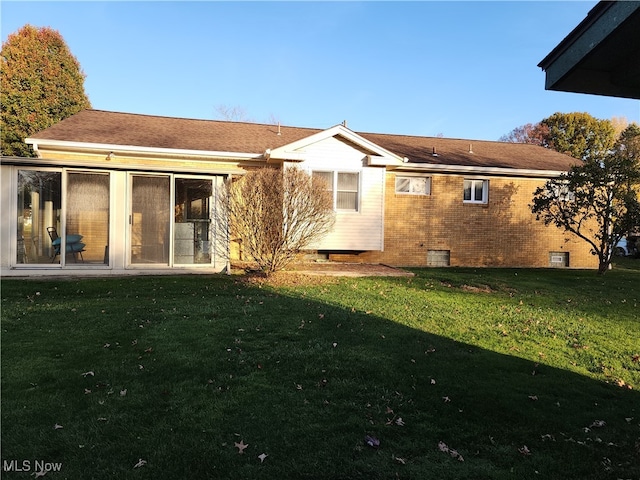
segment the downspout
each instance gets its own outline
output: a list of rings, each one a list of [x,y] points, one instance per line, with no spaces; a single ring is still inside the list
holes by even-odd
[[[230,224],[228,210],[226,216],[226,220],[225,224],[226,228],[226,267],[225,267],[227,275],[231,275],[231,268],[230,257],[231,253],[230,242]],[[226,184],[225,186],[227,198],[227,206],[229,203],[229,187],[231,183],[231,174],[226,175]]]

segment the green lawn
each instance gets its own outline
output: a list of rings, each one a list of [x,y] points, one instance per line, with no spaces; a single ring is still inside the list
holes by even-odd
[[[33,478],[37,462],[47,462],[47,478],[90,479],[560,479],[640,479],[640,261],[625,261],[601,278],[591,271],[447,269],[416,270],[413,278],[349,278],[287,285],[244,281],[238,276],[139,277],[134,279],[2,280],[2,478]]]

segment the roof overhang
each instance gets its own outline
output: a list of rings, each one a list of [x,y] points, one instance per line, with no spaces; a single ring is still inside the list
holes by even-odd
[[[162,158],[181,157],[198,158],[204,160],[229,160],[240,161],[245,160],[264,161],[263,154],[249,153],[194,150],[150,147],[128,145],[106,144],[88,143],[54,140],[48,140],[28,138],[24,142],[32,145],[35,152],[40,156],[40,149],[70,152],[86,153],[90,153],[94,154],[98,152],[104,151],[106,155],[112,152],[116,155],[147,156],[164,157]]]
[[[531,169],[520,169],[500,167],[481,167],[475,166],[453,165],[414,163],[406,163],[393,169],[396,172],[417,172],[435,174],[454,174],[484,176],[517,177],[540,178],[555,178],[567,173],[566,171],[537,170]]]
[[[60,167],[102,170],[108,169],[113,170],[184,173],[196,174],[231,175],[238,176],[246,174],[246,170],[234,167],[228,167],[215,169],[205,168],[198,165],[179,163],[177,162],[169,167],[167,163],[159,164],[155,164],[146,162],[138,165],[130,162],[119,162],[116,157],[103,165],[98,165],[94,162],[70,161],[63,163],[59,159],[55,159],[44,157],[28,157],[4,156],[0,158],[0,163],[6,165],[14,165],[22,167]]]
[[[583,21],[538,64],[546,74],[545,89],[550,90],[591,94],[640,99],[640,1],[601,1],[591,10]]]

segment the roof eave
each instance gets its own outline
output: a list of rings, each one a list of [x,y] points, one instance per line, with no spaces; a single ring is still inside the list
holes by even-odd
[[[408,162],[394,168],[392,170],[400,172],[407,171],[449,174],[467,174],[480,175],[503,176],[519,177],[542,178],[554,178],[566,173],[569,171],[555,170],[521,169],[517,168],[497,167],[475,166],[435,164],[425,164]]]
[[[153,155],[167,157],[184,157],[184,156],[210,159],[231,160],[241,161],[243,160],[264,161],[263,153],[232,152],[218,151],[208,151],[188,149],[175,149],[169,148],[149,147],[130,145],[106,144],[30,138],[26,138],[24,142],[33,146],[34,151],[38,152],[41,148],[70,151],[93,153],[104,151],[106,155],[112,152],[116,155],[120,154],[125,155]]]

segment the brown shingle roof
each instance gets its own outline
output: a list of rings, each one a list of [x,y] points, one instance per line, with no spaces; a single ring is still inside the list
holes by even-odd
[[[360,133],[361,136],[400,156],[408,158],[410,162],[429,164],[452,165],[478,167],[490,167],[558,171],[568,170],[577,161],[571,157],[539,146],[528,144],[431,137]]]
[[[32,136],[34,140],[54,140],[74,142],[187,150],[252,153],[262,154],[268,148],[275,148],[295,141],[321,131],[316,129],[309,129],[293,127],[281,127],[281,135],[277,135],[278,127],[275,125],[177,118],[94,110],[84,110]]]
[[[233,152],[263,154],[266,150],[277,148],[323,131],[318,129],[235,122],[165,117],[94,110],[85,110],[32,136],[34,141],[51,140],[72,142],[218,152]],[[357,133],[363,137],[390,151],[415,163],[560,171],[569,169],[576,160],[557,152],[533,145],[484,141],[370,133]],[[438,156],[433,156],[434,147]]]

